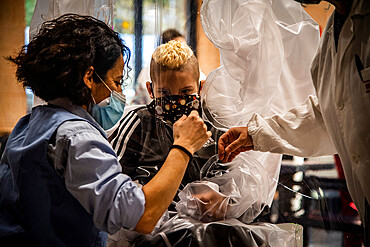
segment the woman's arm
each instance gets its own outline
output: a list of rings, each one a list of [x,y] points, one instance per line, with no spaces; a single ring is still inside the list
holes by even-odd
[[[110,145],[93,126],[84,121],[69,121],[59,127],[56,138],[56,145],[48,151],[59,174],[63,176],[68,190],[91,215],[96,227],[112,234],[121,228],[134,229],[143,233],[150,233],[161,216],[169,206],[179,186],[187,166],[189,158],[184,152],[177,149],[172,150],[163,166],[156,176],[146,185],[141,189],[127,176],[123,174],[116,156]],[[181,145],[192,153],[200,149],[212,133],[206,131],[206,127],[195,111],[188,117],[184,117],[174,125],[174,144]]]
[[[174,147],[170,152],[161,169],[152,180],[143,187],[146,203],[144,213],[136,226],[135,230],[142,233],[150,233],[153,229],[160,218],[172,201],[178,189],[187,167],[190,157],[183,151]],[[174,145],[179,145],[187,149],[192,154],[201,148],[211,135],[211,132],[207,131],[205,124],[196,111],[193,111],[188,117],[184,116],[175,123],[173,128],[174,134]]]

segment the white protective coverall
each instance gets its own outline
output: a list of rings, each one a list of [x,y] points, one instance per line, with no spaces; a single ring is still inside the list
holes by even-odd
[[[254,115],[248,124],[248,132],[252,137],[255,150],[290,154],[304,157],[326,155],[338,153],[342,162],[348,188],[363,221],[365,213],[365,197],[370,203],[370,93],[366,91],[365,83],[370,81],[370,38],[369,34],[370,12],[370,1],[364,0],[354,0],[349,15],[340,32],[337,50],[335,46],[334,33],[334,13],[329,19],[316,56],[311,67],[313,81],[318,97],[310,96],[302,106],[293,108],[283,116],[277,115],[265,118],[258,114]],[[363,67],[356,65],[355,56],[360,58]]]

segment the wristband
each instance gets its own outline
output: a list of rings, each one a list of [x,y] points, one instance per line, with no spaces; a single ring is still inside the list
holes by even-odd
[[[186,153],[189,157],[189,162],[191,161],[193,157],[191,153],[185,148],[183,146],[177,145],[172,145],[170,148],[170,150],[174,148],[180,149],[182,151]]]

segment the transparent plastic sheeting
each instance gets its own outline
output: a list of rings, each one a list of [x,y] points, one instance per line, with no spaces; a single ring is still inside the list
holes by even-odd
[[[316,52],[319,41],[319,27],[303,9],[300,4],[292,0],[232,0],[228,1],[218,0],[204,0],[200,12],[202,25],[205,33],[211,42],[220,50],[221,62],[222,66],[210,73],[204,85],[202,92],[202,106],[205,113],[204,117],[217,127],[226,130],[234,126],[246,126],[253,113],[257,113],[267,116],[285,112],[294,106],[300,105],[311,94],[315,94],[310,73],[310,65]]]
[[[236,219],[231,219],[209,223],[204,223],[188,217],[182,217],[174,216],[168,221],[156,232],[152,235],[146,235],[138,234],[129,239],[128,243],[134,243],[135,247],[160,246],[184,246],[203,247],[210,246],[214,247],[235,246],[246,246],[244,247],[261,246],[288,247],[299,247],[303,246],[303,229],[300,225],[288,223],[279,224],[261,223],[255,223],[247,225],[242,223]],[[113,246],[111,243],[115,242],[115,246],[119,246],[121,241],[124,239],[122,235],[117,234],[109,240],[108,245]]]
[[[252,222],[256,216],[260,214],[265,205],[269,190],[269,175],[264,168],[258,161],[247,155],[242,153],[231,162],[227,163],[222,163],[218,162],[217,155],[213,156],[203,167],[201,173],[203,177],[200,181],[188,184],[179,194],[180,200],[176,205],[176,209],[180,216],[189,216],[195,219],[205,222],[210,222],[216,220],[220,220],[233,218],[237,218],[243,222],[248,223]]]
[[[207,36],[220,51],[221,61],[223,65],[210,73],[201,92],[203,118],[211,123],[216,128],[223,131],[235,126],[246,126],[253,113],[258,113],[267,116],[284,112],[291,108],[304,102],[308,95],[315,93],[310,73],[310,65],[318,46],[319,40],[319,27],[303,9],[300,4],[290,0],[233,0],[229,1],[217,0],[204,0],[200,12],[203,29]],[[219,219],[239,218],[243,223],[250,223],[262,212],[265,206],[271,206],[277,184],[281,161],[281,155],[255,152],[242,153],[232,162],[228,164],[221,164],[214,160],[210,160],[213,171],[202,178],[202,182],[194,182],[189,184],[179,195],[181,199],[176,208],[180,215],[187,215],[206,222]]]
[[[213,246],[218,247],[231,246],[264,246],[287,247],[299,247],[303,245],[303,230],[301,226],[289,223],[283,224],[257,223],[246,225],[235,219],[220,221],[206,224],[189,218],[182,218],[175,216],[161,228],[161,237],[164,239],[168,246]],[[173,240],[172,235],[176,236],[176,242],[170,240]],[[179,239],[179,233],[183,235]],[[175,233],[177,234],[171,234],[171,232]],[[178,239],[180,243],[177,244]]]
[[[51,20],[65,14],[70,13],[93,16],[100,20],[104,21],[108,26],[112,26],[113,22],[113,10],[114,0],[52,0],[37,0],[33,16],[31,21],[30,30],[30,38],[37,34],[40,28],[41,24],[45,21]]]
[[[114,10],[113,8],[115,0],[49,0],[37,0],[36,4],[32,18],[29,30],[29,36],[30,40],[38,33],[40,29],[43,22],[51,20],[68,13],[72,13],[84,15],[89,15],[94,17],[105,22],[109,26],[113,27],[113,20]],[[33,106],[42,105],[47,103],[35,95],[34,95],[34,99]]]

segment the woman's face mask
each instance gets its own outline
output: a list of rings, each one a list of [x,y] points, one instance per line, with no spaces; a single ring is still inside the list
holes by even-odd
[[[90,112],[91,115],[104,130],[107,130],[111,128],[119,121],[123,114],[125,106],[126,100],[125,96],[121,93],[111,90],[101,78],[97,75],[98,77],[108,90],[111,92],[110,97],[102,101],[98,104],[94,104],[91,109]]]
[[[200,106],[200,98],[198,93],[188,95],[169,95],[162,97],[154,99],[148,106],[149,111],[157,117],[168,123],[173,124],[184,115],[189,115],[192,110],[196,110],[200,112],[201,107]]]

